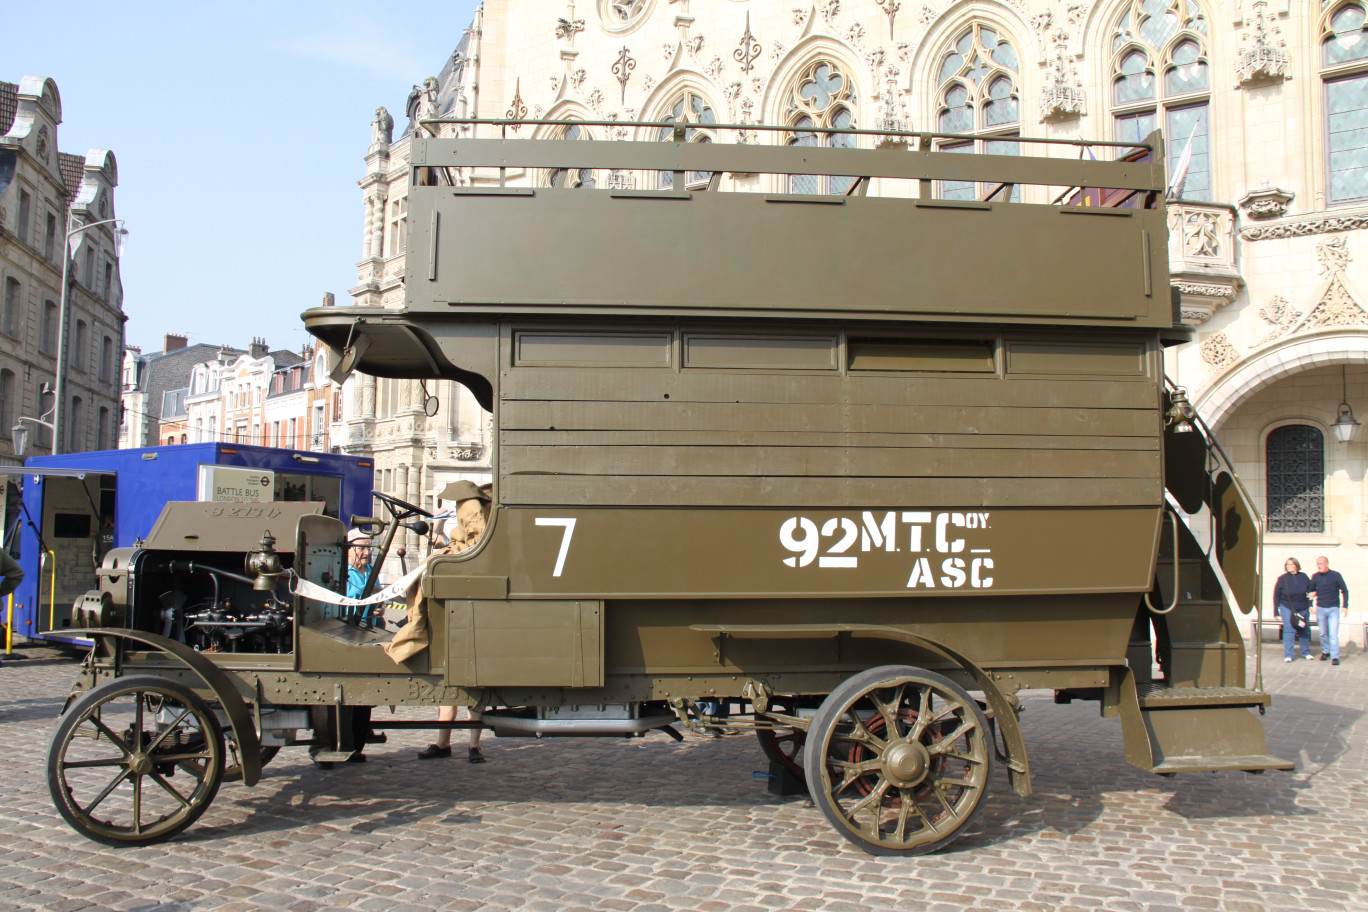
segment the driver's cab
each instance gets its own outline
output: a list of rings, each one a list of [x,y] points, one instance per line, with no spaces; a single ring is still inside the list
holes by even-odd
[[[369,606],[340,605],[304,594],[297,596],[297,649],[299,670],[334,673],[427,673],[429,649],[404,662],[396,664],[382,648],[394,638],[397,624],[380,621]],[[349,551],[359,533],[373,547],[371,572],[362,597],[378,590],[378,574],[398,529],[402,526],[426,536],[431,512],[375,491],[375,497],[385,505],[388,518],[351,516],[352,528],[335,519],[323,515],[302,516],[297,528],[296,573],[303,579],[340,596],[347,593]],[[434,629],[432,643],[440,642]]]

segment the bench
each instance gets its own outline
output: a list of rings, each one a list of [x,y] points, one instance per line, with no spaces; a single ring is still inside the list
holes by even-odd
[[[1282,622],[1280,618],[1266,618],[1260,619],[1256,617],[1250,619],[1250,642],[1258,642],[1261,638],[1262,630],[1268,628],[1281,632]],[[1368,652],[1368,620],[1362,623],[1362,638],[1359,645],[1364,651]],[[1318,630],[1318,624],[1316,620],[1309,620],[1309,628]],[[1346,625],[1342,624],[1342,628]]]

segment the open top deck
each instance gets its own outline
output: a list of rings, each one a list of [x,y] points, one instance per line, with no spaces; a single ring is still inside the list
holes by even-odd
[[[403,305],[370,315],[324,308],[305,313],[307,328],[339,351],[368,335],[355,367],[378,376],[467,378],[426,336],[433,321],[482,323],[512,315],[582,318],[642,317],[979,323],[1156,330],[1174,326],[1167,271],[1163,147],[1157,132],[1111,161],[1081,160],[1082,144],[1015,139],[1020,156],[937,151],[938,135],[897,135],[873,149],[722,143],[413,138]],[[792,193],[798,187],[845,188],[843,193]],[[401,325],[383,326],[395,314],[407,314]],[[968,188],[978,199],[948,199]],[[356,318],[372,324],[358,334]]]

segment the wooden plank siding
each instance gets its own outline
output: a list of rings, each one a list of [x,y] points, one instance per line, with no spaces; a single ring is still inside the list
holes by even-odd
[[[832,337],[833,367],[827,371],[681,367],[681,331],[662,361],[642,366],[517,364],[511,354],[500,376],[499,433],[500,501],[510,505],[598,505],[780,507],[862,504],[872,507],[1069,506],[1159,505],[1162,501],[1159,396],[1145,344],[1061,346],[1017,360],[1024,373],[1013,373],[1013,341],[994,339],[996,359],[962,373],[850,370],[841,338]],[[1041,364],[1052,364],[1054,376],[1040,376]],[[810,338],[794,340],[809,352]]]

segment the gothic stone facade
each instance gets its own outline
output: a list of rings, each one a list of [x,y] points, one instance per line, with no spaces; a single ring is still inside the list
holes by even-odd
[[[618,122],[609,129],[575,124],[510,128],[510,136],[656,139],[636,121],[686,121],[692,141],[815,142],[802,126],[860,126],[974,135],[945,145],[1012,153],[1014,135],[1135,141],[1156,127],[1165,130],[1175,201],[1171,207],[1171,272],[1197,340],[1170,353],[1168,369],[1212,423],[1268,519],[1267,589],[1289,554],[1308,564],[1324,553],[1355,587],[1368,586],[1368,431],[1344,445],[1331,432],[1342,402],[1368,410],[1368,0],[970,0],[963,2],[888,0],[569,0],[563,4],[487,0],[448,61],[409,95],[407,125],[396,141],[392,116],[378,109],[362,187],[365,211],[357,303],[395,305],[402,299],[407,143],[416,118],[468,116]],[[345,409],[349,451],[373,452],[410,501],[430,496],[445,478],[486,471],[489,432],[466,395],[446,389],[438,419],[424,420],[415,384],[355,381]],[[513,181],[608,185],[656,179],[653,174],[511,174]],[[791,124],[795,133],[711,132],[709,123]],[[495,135],[492,129],[444,125],[443,134]],[[1026,188],[1022,202],[1048,202],[1046,188]],[[942,196],[973,196],[977,188],[946,185]],[[841,186],[794,185],[794,192],[833,192]]]

